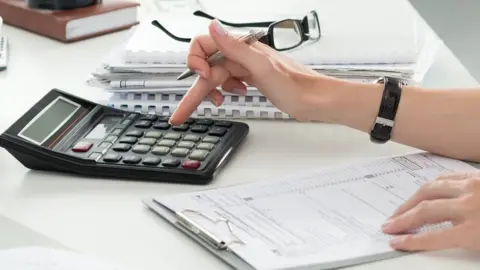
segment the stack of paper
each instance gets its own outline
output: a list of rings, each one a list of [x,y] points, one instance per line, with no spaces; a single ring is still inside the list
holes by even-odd
[[[170,115],[174,110],[195,79],[195,76],[179,81],[175,80],[186,68],[186,60],[190,44],[175,40],[150,23],[155,18],[174,35],[184,38],[190,38],[208,31],[209,20],[184,13],[167,13],[143,21],[136,27],[125,41],[112,51],[101,68],[92,73],[88,81],[90,85],[102,88],[112,94],[108,104],[125,110]],[[402,15],[398,20],[390,18],[381,23],[391,22],[388,31],[378,30],[378,21],[365,20],[364,24],[359,23],[356,27],[347,26],[341,21],[322,22],[322,38],[316,42],[308,42],[293,51],[282,52],[295,60],[323,74],[347,80],[368,82],[383,76],[393,76],[405,80],[407,84],[419,84],[431,65],[440,43],[435,36],[419,30],[416,19],[407,19]],[[245,97],[239,97],[226,93],[225,103],[220,107],[216,107],[206,99],[192,115],[198,117],[244,118],[290,118],[290,116],[278,110],[255,88],[249,88]],[[251,18],[241,18],[231,15],[223,14],[222,19],[234,22],[255,20]],[[270,16],[271,20],[294,17],[301,19],[303,15],[280,15]],[[233,32],[245,33],[246,28],[229,28]]]

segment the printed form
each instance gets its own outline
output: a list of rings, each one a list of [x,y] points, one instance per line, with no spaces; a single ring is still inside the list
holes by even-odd
[[[185,214],[206,230],[227,242],[237,240],[230,244],[229,248],[256,269],[286,269],[295,267],[322,266],[328,268],[360,263],[366,260],[376,260],[387,254],[397,254],[388,245],[389,237],[381,232],[381,226],[391,214],[421,186],[443,172],[478,170],[466,163],[429,154],[421,153],[380,159],[354,165],[331,168],[306,174],[289,176],[282,179],[216,189],[193,193],[176,195],[155,200],[174,211],[195,210]],[[450,224],[437,224],[421,230],[429,230],[439,226],[446,226]],[[230,229],[221,219],[230,221]],[[213,222],[206,217],[213,218],[217,222]]]

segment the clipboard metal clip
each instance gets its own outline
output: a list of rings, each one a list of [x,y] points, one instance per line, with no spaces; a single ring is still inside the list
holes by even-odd
[[[246,243],[234,234],[230,221],[226,219],[216,219],[209,216],[205,214],[195,210],[186,209],[176,213],[177,218],[179,223],[185,228],[198,236],[208,243],[216,249],[222,250],[226,250],[230,245],[235,243],[244,245]],[[207,230],[203,229],[200,225],[186,215],[186,213],[190,213],[198,215],[210,221],[215,224],[221,223],[221,222],[226,224],[230,233],[235,239],[228,242],[224,241],[213,234]]]

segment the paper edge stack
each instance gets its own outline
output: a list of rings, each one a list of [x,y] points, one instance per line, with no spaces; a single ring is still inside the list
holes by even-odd
[[[109,100],[100,100],[99,103],[127,111],[131,111],[168,116],[174,112],[179,102],[195,78],[192,78],[181,82],[175,81],[176,77],[187,68],[185,64],[165,64],[131,63],[125,60],[127,53],[125,48],[129,41],[133,38],[140,27],[150,26],[151,18],[140,21],[140,25],[131,29],[124,40],[114,47],[98,69],[90,74],[86,82],[89,86],[97,88],[110,94]],[[407,85],[420,85],[431,66],[442,43],[432,31],[425,31],[416,35],[419,36],[417,61],[410,65],[387,64],[363,65],[345,65],[341,64],[311,65],[313,69],[324,74],[334,70],[338,75],[331,76],[348,80],[370,82],[379,77],[385,75],[403,78]],[[236,96],[225,92],[225,103],[218,107],[205,99],[192,114],[191,117],[204,118],[235,119],[259,119],[282,120],[294,120],[291,116],[277,109],[254,87],[248,87],[247,96]],[[159,76],[164,78],[154,80],[159,85],[148,87],[144,86],[150,81]],[[351,71],[352,66],[356,71]],[[127,79],[129,86],[126,87]]]

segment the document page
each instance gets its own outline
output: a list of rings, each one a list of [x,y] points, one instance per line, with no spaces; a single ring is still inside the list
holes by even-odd
[[[315,265],[315,269],[323,269],[351,265],[398,255],[388,245],[389,237],[381,232],[381,226],[391,214],[421,186],[444,172],[477,170],[472,166],[466,163],[429,154],[420,153],[380,159],[348,166],[341,166],[299,175],[294,175],[279,179],[179,195],[157,199],[158,202],[175,211],[182,212],[201,227],[229,244],[230,249],[256,269],[285,269]],[[437,224],[421,230],[429,230],[450,224]]]

